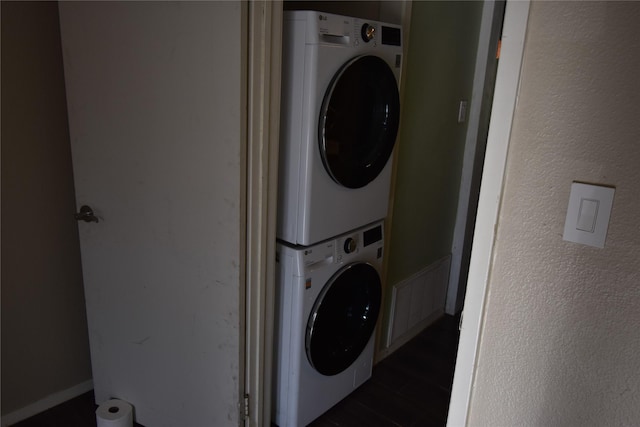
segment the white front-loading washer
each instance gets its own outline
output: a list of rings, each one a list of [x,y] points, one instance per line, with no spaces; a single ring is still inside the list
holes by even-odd
[[[308,246],[386,217],[388,208],[391,173],[391,156],[399,127],[400,111],[398,86],[402,60],[402,34],[400,26],[361,19],[311,11],[288,11],[284,18],[278,211],[277,237],[290,243]]]
[[[380,275],[383,253],[383,223],[379,222],[335,238],[307,247],[294,246],[280,241],[277,246],[277,275],[275,341],[272,420],[280,427],[300,427],[308,424],[356,389],[371,376],[375,336],[374,332],[380,309],[382,288]]]

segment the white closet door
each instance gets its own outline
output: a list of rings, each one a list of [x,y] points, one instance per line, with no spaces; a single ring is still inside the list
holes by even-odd
[[[242,302],[241,297],[243,164],[243,32],[246,11],[240,2],[60,2],[60,16],[77,204],[91,207],[98,222],[79,222],[94,383],[98,403],[114,396],[134,404],[137,421],[145,425],[193,427],[239,425]]]

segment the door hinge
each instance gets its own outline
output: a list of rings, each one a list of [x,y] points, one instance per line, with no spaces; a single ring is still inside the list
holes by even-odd
[[[245,393],[243,402],[244,406],[243,411],[243,419],[245,420],[249,419],[249,412],[250,398],[249,394]]]

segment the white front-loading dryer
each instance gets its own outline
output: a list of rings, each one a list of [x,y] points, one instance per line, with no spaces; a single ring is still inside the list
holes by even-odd
[[[382,288],[380,275],[383,253],[383,224],[378,222],[336,238],[308,247],[295,246],[281,242],[277,244],[277,274],[275,344],[273,383],[273,420],[279,427],[300,427],[308,424],[356,389],[371,376],[375,336],[374,332],[380,309]]]
[[[388,209],[391,174],[391,156],[399,127],[400,111],[398,86],[402,60],[402,35],[401,26],[312,11],[288,11],[284,18],[278,211],[277,237],[290,243],[307,246],[341,234],[385,217]]]

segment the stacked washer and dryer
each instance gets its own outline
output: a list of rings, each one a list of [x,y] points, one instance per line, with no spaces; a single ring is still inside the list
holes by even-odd
[[[387,213],[391,175],[391,156],[399,125],[399,99],[398,86],[402,59],[401,26],[313,11],[285,11],[283,34],[282,109],[278,204],[275,350],[274,367],[273,421],[281,427],[307,425],[371,377],[376,326],[382,298],[381,275],[383,251],[383,220]]]

